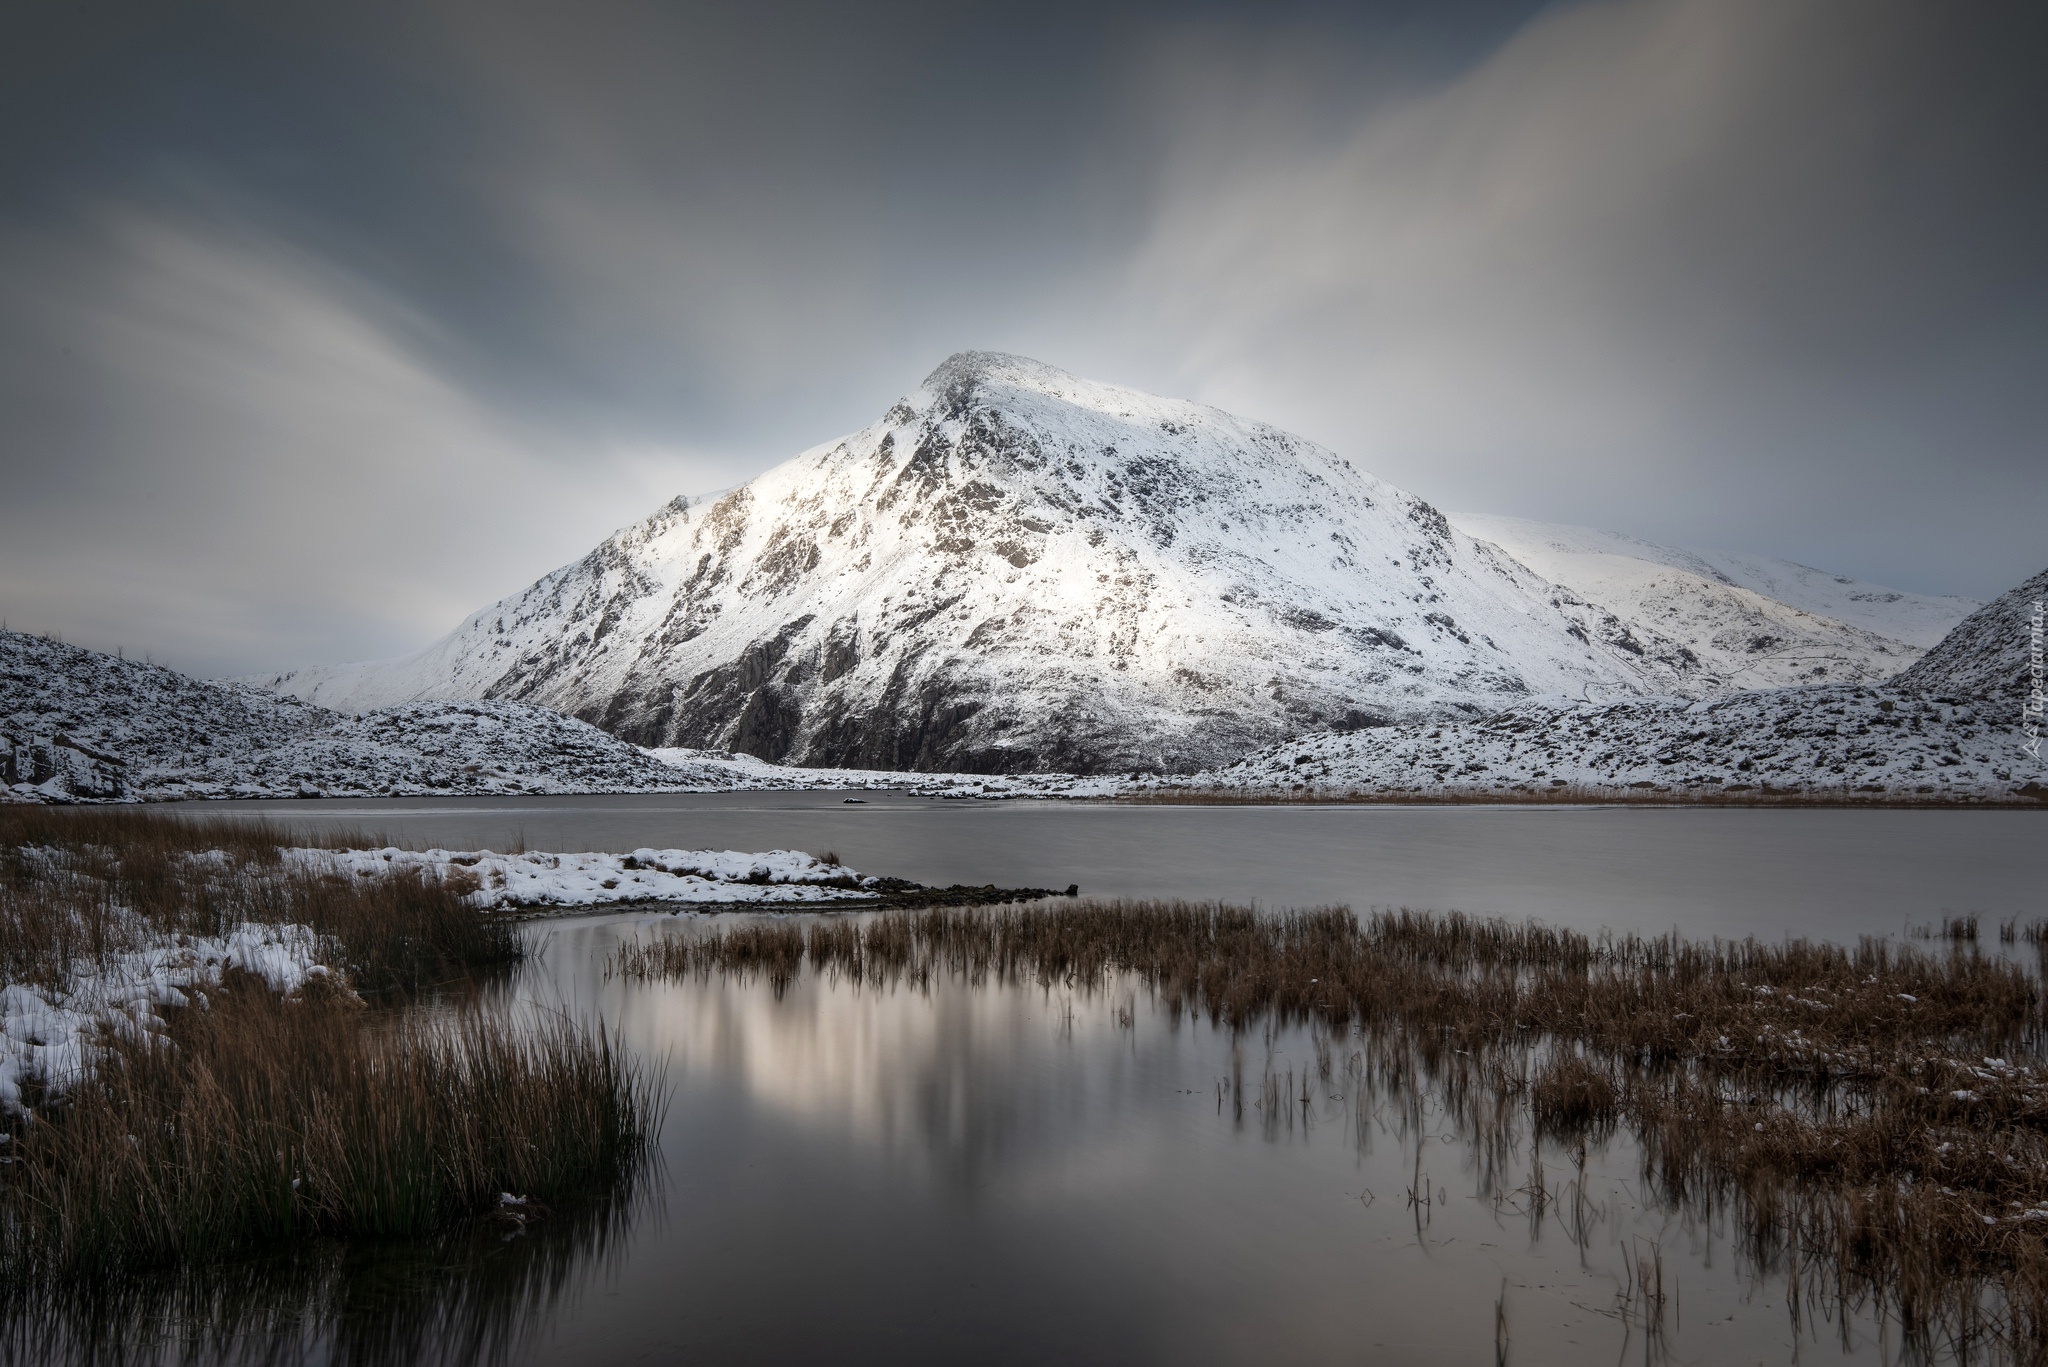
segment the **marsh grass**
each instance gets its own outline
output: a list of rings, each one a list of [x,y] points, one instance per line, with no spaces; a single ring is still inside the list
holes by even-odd
[[[214,1261],[251,1248],[321,1236],[413,1237],[492,1206],[505,1191],[539,1199],[619,1180],[638,1162],[659,1105],[646,1076],[606,1035],[560,1018],[514,1020],[458,990],[519,958],[518,928],[464,903],[462,886],[403,875],[361,879],[305,873],[279,856],[286,833],[252,823],[191,821],[131,810],[0,810],[0,981],[56,989],[130,951],[185,935],[219,935],[244,922],[311,926],[333,972],[286,996],[256,977],[231,971],[218,986],[158,1000],[160,1029],[102,1029],[89,1072],[57,1093],[31,1079],[0,1156],[0,1284],[96,1283],[152,1265]]]
[[[1486,1184],[1586,1229],[1596,1218],[1584,1180],[1584,1149],[1625,1128],[1638,1145],[1650,1191],[1678,1211],[1730,1219],[1747,1254],[1806,1287],[1810,1305],[1875,1304],[1921,1343],[1993,1345],[2026,1361],[2048,1356],[2048,1091],[2042,990],[2032,966],[1986,955],[1954,923],[1926,948],[1869,940],[1854,946],[1585,936],[1539,925],[1395,912],[1360,919],[1340,908],[1263,915],[1216,903],[1123,901],[889,913],[867,920],[762,923],[623,946],[607,969],[631,977],[757,974],[781,989],[806,970],[871,985],[928,988],[938,978],[1096,991],[1135,981],[1172,1020],[1194,1015],[1240,1033],[1258,1025],[1305,1027],[1351,1058],[1366,1091],[1414,1097],[1433,1087],[1461,1120]],[[1268,1126],[1309,1122],[1307,1077],[1288,1074],[1219,1086],[1218,1109],[1257,1110]],[[1520,1188],[1509,1177],[1522,1136],[1578,1148],[1578,1179],[1547,1184],[1539,1161]],[[1425,1220],[1433,1190],[1419,1167],[1410,1201]]]
[[[506,918],[482,915],[462,900],[467,887],[404,874],[357,880],[286,865],[280,846],[362,847],[368,840],[348,831],[315,837],[257,822],[179,817],[133,808],[0,807],[0,981],[58,986],[74,971],[167,935],[219,936],[241,922],[306,925],[329,940],[336,961],[359,991],[415,993],[443,980],[508,964],[520,957],[518,930]]]
[[[135,1267],[217,1259],[256,1245],[315,1235],[401,1237],[425,1234],[460,1215],[491,1208],[505,1191],[543,1199],[625,1173],[651,1125],[654,1104],[646,1082],[601,1029],[588,1033],[561,1019],[517,1028],[503,1018],[474,1012],[395,1011],[373,1019],[338,993],[291,1001],[247,978],[212,993],[209,1008],[174,1011],[165,1036],[110,1041],[93,1077],[15,1133],[1,1185],[8,1217],[0,1229],[0,1269],[17,1281],[52,1277],[97,1279]]]

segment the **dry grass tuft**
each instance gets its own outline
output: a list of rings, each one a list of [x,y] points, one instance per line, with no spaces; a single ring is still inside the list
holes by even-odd
[[[166,1039],[115,1040],[94,1076],[16,1132],[0,1185],[0,1273],[9,1281],[102,1277],[136,1267],[216,1259],[253,1246],[312,1235],[412,1236],[429,1232],[455,1216],[492,1207],[506,1190],[547,1200],[629,1170],[651,1123],[650,1086],[601,1030],[587,1033],[562,1020],[526,1028],[470,1010],[452,1016],[406,1009],[371,1019],[343,997],[290,1001],[246,978],[212,995],[209,1008],[174,1011]]]

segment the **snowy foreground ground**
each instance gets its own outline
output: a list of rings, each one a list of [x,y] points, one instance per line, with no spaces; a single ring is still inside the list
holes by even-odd
[[[308,926],[243,923],[218,936],[159,934],[134,913],[117,906],[110,911],[118,926],[114,938],[133,946],[94,958],[79,956],[59,983],[0,985],[0,1112],[20,1110],[24,1083],[32,1079],[60,1092],[88,1075],[103,1034],[131,1037],[166,1027],[158,1009],[203,1001],[232,972],[250,973],[287,996],[333,976],[331,947]],[[416,873],[469,888],[468,899],[482,914],[519,907],[585,907],[651,901],[722,909],[819,907],[874,898],[883,880],[793,850],[759,852],[639,849],[629,854],[466,851],[340,850],[298,848],[281,851],[286,864],[310,873],[369,878]],[[231,869],[228,860],[198,856],[213,877]]]

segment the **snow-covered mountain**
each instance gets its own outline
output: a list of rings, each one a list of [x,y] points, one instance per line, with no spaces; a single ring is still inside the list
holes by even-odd
[[[1303,439],[1216,410],[1087,381],[1019,357],[963,352],[862,432],[816,448],[711,502],[679,499],[523,592],[475,614],[449,636],[404,661],[297,671],[257,683],[345,711],[431,698],[511,699],[554,706],[643,746],[715,746],[793,763],[887,769],[1188,771],[1306,731],[1355,729],[1406,717],[1490,712],[1533,694],[1595,699],[1720,693],[1747,679],[1691,625],[1616,611],[1460,531],[1434,508]],[[1858,679],[1908,663],[1913,649],[1758,598],[1758,636],[1825,636]]]
[[[786,788],[900,788],[950,797],[1092,797],[1218,789],[1270,795],[1516,799],[1548,795],[1657,801],[1682,796],[1959,803],[2048,799],[2033,706],[2033,613],[2048,591],[2047,571],[1967,619],[1912,670],[1879,686],[1821,685],[1746,692],[1710,701],[1660,697],[1599,701],[1530,697],[1485,714],[1446,713],[1357,732],[1306,734],[1194,775],[1136,777],[1042,773],[1001,776],[792,768],[724,752],[678,749],[645,752],[552,709],[505,701],[421,702],[355,715],[15,633],[0,633],[0,800],[54,801],[240,796],[609,792]]]
[[[1909,594],[1780,559],[1666,547],[1616,533],[1488,515],[1449,514],[1454,527],[1499,547],[1538,574],[1614,614],[1639,633],[1678,640],[1698,658],[1702,673],[1686,695],[1713,696],[1730,691],[1826,682],[1870,682],[1889,677],[1910,664],[1982,604],[1970,599]]]

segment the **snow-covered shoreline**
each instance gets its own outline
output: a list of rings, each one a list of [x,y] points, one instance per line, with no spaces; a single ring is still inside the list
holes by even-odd
[[[201,1006],[231,972],[252,975],[278,994],[293,995],[319,980],[349,992],[338,945],[304,925],[243,922],[214,937],[161,930],[127,907],[115,906],[108,911],[118,947],[72,960],[56,982],[0,983],[0,1113],[20,1111],[24,1086],[33,1081],[58,1094],[90,1076],[102,1037],[153,1035],[167,1026],[158,1008]],[[366,879],[411,874],[459,888],[479,915],[522,908],[576,908],[647,902],[788,910],[870,902],[894,883],[797,851],[640,849],[627,853],[560,853],[291,847],[279,851],[286,873]],[[183,855],[181,864],[196,882],[245,877],[247,870],[220,850]],[[49,869],[62,875],[62,860],[48,859]]]
[[[707,904],[782,906],[873,899],[882,880],[796,850],[748,852],[641,848],[625,854],[601,852],[500,854],[492,851],[407,850],[391,847],[371,850],[289,849],[282,852],[288,862],[310,872],[369,878],[409,872],[470,889],[466,899],[483,911],[524,907],[586,907],[645,901]]]

